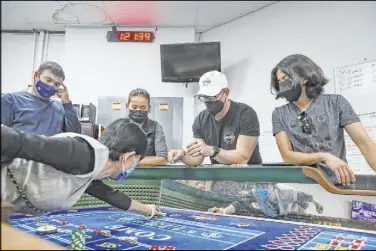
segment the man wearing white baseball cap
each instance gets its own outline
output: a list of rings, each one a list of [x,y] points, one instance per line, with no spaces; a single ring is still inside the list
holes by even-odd
[[[223,73],[216,71],[211,71],[206,73],[200,78],[199,83],[200,89],[196,96],[205,103],[206,109],[197,116],[192,127],[194,140],[187,146],[187,150],[171,150],[168,155],[170,163],[174,163],[180,160],[187,165],[193,166],[201,164],[205,157],[210,157],[212,163],[233,164],[260,164],[262,161],[258,144],[258,138],[260,134],[260,128],[258,118],[256,112],[250,106],[229,99],[229,91],[227,77]]]

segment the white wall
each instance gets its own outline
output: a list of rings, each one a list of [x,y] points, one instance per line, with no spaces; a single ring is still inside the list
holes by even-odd
[[[363,61],[365,57],[370,60],[376,58],[376,30],[375,26],[376,20],[376,2],[312,2],[298,1],[286,2],[282,1],[241,19],[202,34],[201,38],[202,42],[217,41],[221,42],[223,70],[230,82],[233,99],[246,102],[256,109],[263,127],[271,127],[271,114],[273,107],[280,104],[273,101],[273,97],[269,92],[270,72],[274,66],[287,55],[298,53],[307,55],[320,65],[328,77],[333,79],[333,68]],[[334,92],[332,80],[326,88],[326,92]]]
[[[43,61],[47,60],[56,62],[63,65],[65,39],[63,35],[50,34],[48,40],[48,46],[44,47],[45,40],[42,40],[39,34],[36,34],[35,45],[35,53],[33,56],[34,34],[15,34],[2,32],[2,46],[1,50],[2,70],[1,79],[2,77],[2,93],[21,91],[26,90],[27,86],[33,82],[33,72],[38,69],[42,52],[44,56]],[[42,47],[39,47],[40,43],[43,43]]]
[[[22,91],[27,89],[28,84],[32,84],[33,62],[33,48],[34,34],[19,34],[3,33],[2,31],[1,38],[1,60],[2,64],[1,73],[1,81],[2,85],[1,92],[4,93],[11,92]]]
[[[261,143],[261,153],[265,162],[275,161],[280,159],[274,140],[270,132],[271,128],[271,115],[274,107],[283,104],[283,101],[276,102],[269,89],[271,69],[283,58],[288,55],[297,53],[307,55],[320,65],[327,76],[333,80],[333,68],[361,62],[366,58],[369,60],[376,59],[376,2],[309,2],[301,1],[283,2],[278,3],[240,19],[202,34],[201,38],[202,42],[221,41],[222,66],[223,71],[228,77],[231,90],[231,99],[247,103],[253,107],[258,114],[263,133],[260,139]],[[343,217],[347,218],[349,214],[348,204],[351,199],[356,198],[360,200],[376,203],[376,197],[344,196],[332,195],[314,185],[295,185],[299,190],[311,193],[325,204],[324,215]],[[332,80],[326,88],[326,92],[331,93],[335,92]],[[195,115],[204,107],[196,101]],[[309,212],[313,212],[312,207]]]
[[[65,35],[63,34],[49,34],[48,37],[48,45],[46,49],[48,50],[44,51],[44,56],[45,60],[52,61],[53,61],[59,64],[64,68],[64,63],[65,43]]]
[[[160,53],[160,44],[169,43],[195,42],[195,34],[193,28],[162,28],[158,29],[154,43],[107,43],[106,36],[108,29],[91,29],[69,28],[66,29],[65,40],[64,67],[67,76],[66,81],[69,89],[70,97],[74,103],[92,103],[97,105],[98,96],[127,96],[131,90],[138,87],[147,89],[153,97],[184,97],[184,108],[183,143],[185,146],[192,137],[192,132],[191,127],[194,120],[194,95],[197,91],[197,85],[189,85],[188,88],[179,83],[161,83],[161,76]]]

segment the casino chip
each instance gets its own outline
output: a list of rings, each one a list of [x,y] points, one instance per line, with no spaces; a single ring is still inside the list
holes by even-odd
[[[109,230],[101,230],[100,234],[104,236],[109,236],[111,233],[111,231]]]
[[[101,234],[102,230],[100,229],[96,229],[92,231],[96,234]]]
[[[150,247],[149,250],[160,250],[159,246],[155,245],[154,245]]]
[[[179,214],[172,214],[168,216],[172,217],[178,217],[182,215]]]
[[[69,246],[71,250],[85,250],[85,234],[83,230],[77,229],[79,230],[74,230],[71,232],[70,239],[70,246]]]
[[[120,242],[121,241],[128,242],[132,243],[137,242],[137,237],[119,237]]]
[[[83,225],[81,225],[80,224],[79,229],[87,229],[87,226]]]
[[[55,226],[47,225],[45,226],[41,226],[36,229],[36,233],[40,235],[44,235],[57,233],[57,228]]]
[[[65,225],[69,223],[66,221],[59,221],[58,224],[61,225]]]
[[[161,249],[163,250],[175,250],[175,247],[171,246],[167,246],[163,248]]]

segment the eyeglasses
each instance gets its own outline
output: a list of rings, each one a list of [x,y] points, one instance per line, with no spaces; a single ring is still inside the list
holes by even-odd
[[[214,102],[218,100],[218,97],[216,96],[219,96],[221,94],[222,94],[219,99],[223,99],[222,98],[224,94],[223,90],[222,89],[221,93],[218,94],[218,95],[214,96],[198,96],[198,99],[203,102]]]
[[[302,133],[311,134],[312,132],[311,123],[307,116],[307,113],[304,111],[298,115],[298,120],[300,124],[301,128],[301,130],[304,132]]]

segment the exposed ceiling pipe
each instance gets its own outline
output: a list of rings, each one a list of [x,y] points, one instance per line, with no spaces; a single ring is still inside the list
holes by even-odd
[[[38,41],[39,48],[38,53],[39,54],[38,57],[38,65],[36,66],[40,67],[39,66],[43,61],[43,53],[44,43],[45,35],[45,31],[40,31],[40,33]]]
[[[35,31],[33,31],[34,35],[33,40],[33,44],[32,59],[32,72],[31,76],[33,76],[33,74],[35,71],[35,56],[36,52],[37,38],[37,32]],[[31,78],[32,82],[31,85],[34,84],[34,80],[35,79]]]
[[[50,35],[49,31],[45,31],[45,37],[44,48],[43,55],[44,55],[43,57],[43,61],[46,61],[47,59],[48,50],[49,40],[49,35]]]
[[[38,33],[41,31],[35,30],[1,30],[2,33],[19,34],[31,34]],[[50,31],[48,32],[52,35],[64,35],[65,33],[65,31]]]

